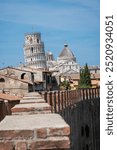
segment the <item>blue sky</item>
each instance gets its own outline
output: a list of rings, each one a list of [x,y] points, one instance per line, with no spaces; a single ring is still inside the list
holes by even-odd
[[[13,66],[18,66],[21,62],[24,63],[24,52],[23,54],[24,35],[25,33],[36,32],[41,32],[42,41],[44,41],[46,53],[49,49],[54,55],[55,59],[56,59],[62,50],[65,42],[69,45],[69,47],[73,52],[77,59],[77,61],[81,66],[87,63],[90,65],[100,65],[100,5],[99,0],[40,0],[0,0],[0,67]]]

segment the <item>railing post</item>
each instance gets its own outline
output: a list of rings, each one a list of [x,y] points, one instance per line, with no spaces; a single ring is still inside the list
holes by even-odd
[[[60,91],[58,91],[58,114],[60,111]]]
[[[82,89],[83,99],[84,100],[85,100],[85,96],[84,89]]]
[[[53,112],[53,108],[52,101],[52,92],[49,93],[50,96],[50,100],[51,112]]]
[[[63,91],[61,91],[61,107],[63,111]]]
[[[95,99],[96,97],[96,87],[95,89]]]
[[[88,90],[90,89],[86,89],[86,100],[90,99],[88,97]]]
[[[66,89],[64,92],[64,107],[65,109],[67,105],[66,104]]]
[[[100,88],[97,88],[98,94],[98,99],[100,96]]]
[[[47,102],[50,106],[50,94],[51,93],[47,92]]]
[[[57,111],[57,106],[56,108],[57,104],[56,97],[56,92],[54,92],[53,95],[53,101],[54,105],[53,103],[54,110],[53,108],[55,114]]]
[[[92,87],[92,99],[94,99],[94,92]]]
[[[66,92],[66,102],[67,108],[69,106],[68,99],[68,89]]]
[[[47,104],[47,91],[45,91],[44,95],[44,99]]]

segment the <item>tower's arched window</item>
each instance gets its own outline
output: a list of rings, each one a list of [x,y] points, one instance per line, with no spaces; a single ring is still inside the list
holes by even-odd
[[[30,36],[30,43],[32,43],[32,38]]]
[[[31,53],[33,53],[33,47],[31,47]]]
[[[5,82],[5,79],[4,78],[0,78],[0,82]]]

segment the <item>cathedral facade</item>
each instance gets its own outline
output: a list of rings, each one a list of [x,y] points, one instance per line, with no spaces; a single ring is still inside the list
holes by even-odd
[[[45,57],[49,58],[47,60],[47,67],[48,67],[50,71],[58,71],[59,74],[64,74],[64,73],[68,74],[75,73],[79,73],[80,71],[80,67],[78,63],[76,62],[76,58],[71,50],[68,46],[68,44],[64,44],[64,47],[61,52],[59,56],[56,61],[54,60],[52,55],[54,55],[50,52],[49,52],[45,55],[48,55]]]

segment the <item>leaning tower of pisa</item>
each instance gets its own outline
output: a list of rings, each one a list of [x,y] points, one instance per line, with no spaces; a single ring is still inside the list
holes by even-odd
[[[24,50],[24,54],[25,64],[27,67],[36,68],[46,68],[46,59],[44,47],[44,43],[41,40],[41,33],[26,33],[25,35]]]

